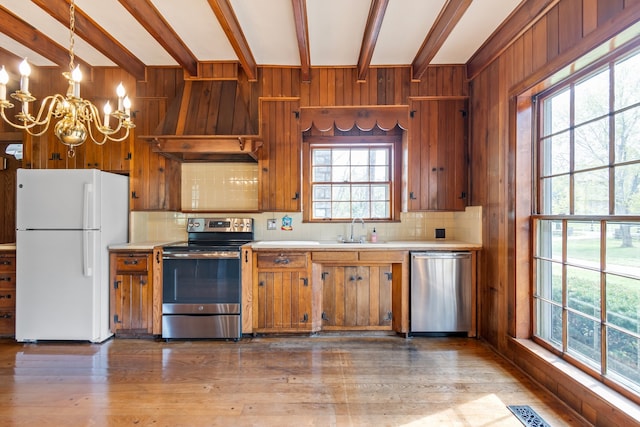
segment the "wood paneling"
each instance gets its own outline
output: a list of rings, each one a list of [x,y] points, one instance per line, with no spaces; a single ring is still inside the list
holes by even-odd
[[[516,134],[516,115],[529,126],[530,119],[515,102],[516,95],[548,78],[552,73],[568,65],[597,44],[601,43],[640,18],[639,2],[575,0],[561,0],[512,43],[471,81],[470,171],[471,177],[471,205],[483,205],[483,250],[478,269],[479,324],[480,335],[507,357],[514,358],[508,336],[528,337],[530,333],[529,313],[530,271],[527,263],[530,247],[528,236],[528,218],[531,213],[531,190],[530,171],[521,171],[522,168],[531,168],[531,135]],[[568,404],[588,417],[589,410],[585,395],[566,400]],[[552,366],[545,365],[544,369],[554,370]],[[561,387],[555,381],[557,393]],[[525,363],[521,363],[522,368],[528,369]]]

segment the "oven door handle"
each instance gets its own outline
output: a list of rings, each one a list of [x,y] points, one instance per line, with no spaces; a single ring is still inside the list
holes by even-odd
[[[199,252],[177,253],[163,253],[163,259],[240,259],[240,251],[218,251],[216,252]]]

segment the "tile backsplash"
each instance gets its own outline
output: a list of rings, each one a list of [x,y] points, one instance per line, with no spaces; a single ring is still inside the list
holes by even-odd
[[[248,210],[258,210],[258,166],[254,163],[182,163],[181,190],[182,195],[181,204],[183,210],[195,211]]]
[[[209,213],[151,212],[135,211],[131,213],[130,228],[130,243],[157,241],[183,241],[187,239],[186,226],[187,218],[200,216],[215,217],[237,216],[254,218],[255,240],[333,240],[341,236],[348,236],[351,223],[302,223],[302,213],[259,213],[255,214],[237,213]],[[401,222],[365,223],[364,229],[360,223],[354,224],[354,232],[356,236],[364,234],[368,237],[375,226],[379,242],[394,240],[434,240],[436,227],[446,229],[446,240],[454,240],[482,244],[482,207],[474,206],[460,212],[413,212],[401,213]],[[282,220],[286,215],[292,219],[292,230],[281,230]],[[267,222],[270,218],[276,220],[276,230],[267,230]]]

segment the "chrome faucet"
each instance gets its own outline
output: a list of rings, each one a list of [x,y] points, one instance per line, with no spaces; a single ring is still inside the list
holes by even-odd
[[[354,217],[352,221],[350,227],[350,240],[351,242],[355,242],[356,240],[354,237],[354,223],[359,220],[362,225],[363,230],[365,227],[365,223],[363,219],[358,217]]]

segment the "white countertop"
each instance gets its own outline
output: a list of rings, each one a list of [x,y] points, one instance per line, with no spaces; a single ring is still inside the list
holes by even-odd
[[[327,249],[354,250],[365,249],[369,250],[374,249],[387,250],[391,249],[398,250],[479,250],[483,248],[481,244],[450,240],[414,241],[385,241],[373,243],[369,242],[361,243],[343,243],[336,241],[291,240],[291,241],[265,241],[250,242],[251,249],[288,249],[323,250]]]
[[[109,245],[108,248],[110,250],[153,250],[154,247],[158,246],[162,246],[175,242],[171,241],[146,241],[144,242],[126,243]]]

